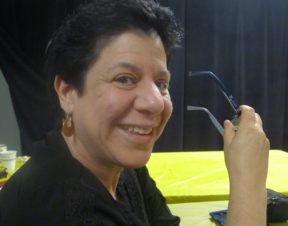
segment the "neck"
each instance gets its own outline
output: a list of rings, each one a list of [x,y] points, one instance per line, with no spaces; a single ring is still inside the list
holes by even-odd
[[[102,157],[97,157],[97,155],[91,151],[86,150],[81,143],[76,140],[73,136],[71,137],[67,137],[63,136],[73,157],[78,160],[81,164],[90,170],[100,181],[108,191],[115,200],[118,200],[116,191],[120,176],[123,169],[123,168],[119,167],[114,164],[110,163]]]

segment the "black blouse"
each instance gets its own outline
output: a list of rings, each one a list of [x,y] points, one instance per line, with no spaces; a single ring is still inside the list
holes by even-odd
[[[103,185],[91,172],[72,157],[65,142],[60,133],[56,132],[47,133],[46,139],[36,144],[31,158],[22,168],[17,171],[0,192],[0,226],[7,226],[102,226],[106,225],[111,226],[121,225],[134,226],[174,226],[179,225],[180,219],[172,215],[167,206],[164,198],[149,175],[147,168],[145,167],[137,169],[125,169],[122,173],[117,188],[118,195],[121,197],[121,202],[115,201]]]

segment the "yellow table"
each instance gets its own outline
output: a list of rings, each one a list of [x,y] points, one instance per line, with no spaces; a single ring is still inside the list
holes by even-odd
[[[225,209],[227,209],[228,201],[211,201],[209,202],[197,202],[187,203],[173,204],[169,204],[169,207],[173,214],[179,216],[181,219],[181,226],[214,226],[218,225],[216,224],[210,220],[209,212],[214,211]],[[284,223],[271,223],[270,226],[288,226],[288,222]]]
[[[202,151],[200,152],[181,152],[153,153],[151,158],[147,164],[150,174],[156,182],[158,187],[166,198],[168,203],[178,203],[189,202],[208,201],[227,200],[229,192],[229,183],[224,161],[224,155],[223,151]],[[269,166],[269,170],[267,182],[267,187],[276,191],[286,194],[288,194],[288,153],[278,150],[271,150],[270,153]]]

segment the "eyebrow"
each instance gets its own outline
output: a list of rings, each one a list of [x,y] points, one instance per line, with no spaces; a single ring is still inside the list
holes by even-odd
[[[144,71],[141,68],[134,64],[127,62],[118,62],[107,69],[107,72],[109,72],[115,69],[116,68],[123,68],[128,69],[136,73],[140,74]],[[171,74],[169,70],[162,70],[157,73],[160,76],[164,76],[168,78],[169,79],[171,78]]]

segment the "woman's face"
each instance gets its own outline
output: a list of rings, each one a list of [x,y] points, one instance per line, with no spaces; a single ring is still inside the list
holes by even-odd
[[[160,38],[156,35],[147,35],[139,32],[125,32],[111,40],[102,51],[98,59],[90,68],[86,75],[83,95],[79,96],[75,94],[73,100],[73,107],[72,111],[75,130],[74,139],[82,151],[88,153],[92,160],[101,161],[114,165],[122,167],[139,167],[144,165],[148,160],[152,151],[154,143],[158,139],[171,115],[172,109],[172,105],[168,89],[170,75],[166,65],[166,56],[163,45]]]

